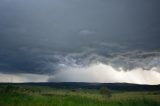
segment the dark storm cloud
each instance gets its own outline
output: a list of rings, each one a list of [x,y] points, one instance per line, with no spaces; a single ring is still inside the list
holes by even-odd
[[[120,0],[80,0],[32,0],[1,0],[0,3],[0,72],[13,73],[41,73],[46,74],[55,72],[57,65],[62,63],[73,64],[73,63],[86,65],[100,60],[106,64],[111,64],[115,67],[124,67],[126,70],[131,68],[140,67],[150,68],[155,66],[159,66],[159,51],[160,45],[159,41],[160,37],[160,0]],[[157,63],[151,63],[153,59],[158,59]],[[137,52],[137,50],[141,50],[143,52]]]
[[[129,71],[137,68],[141,68],[144,70],[150,70],[153,68],[159,68],[160,64],[160,51],[150,51],[138,50],[128,51],[124,51],[118,50],[120,51],[114,51],[114,49],[106,49],[111,52],[107,52],[103,53],[102,54],[102,50],[104,51],[105,51],[104,48],[99,48],[97,49],[85,49],[85,52],[76,53],[72,53],[65,55],[57,55],[59,60],[58,65],[73,66],[73,67],[76,66],[87,67],[91,65],[91,64],[100,63],[101,63],[112,66],[113,67],[117,70],[119,70],[119,68],[124,69],[122,70]],[[160,71],[158,70],[157,70],[158,72]],[[103,49],[101,50],[99,49]]]
[[[54,57],[51,55],[55,54],[53,52],[50,56],[50,53],[46,53],[48,52],[47,50],[44,54],[41,50],[35,48],[31,49],[33,48],[27,49],[29,48],[23,48],[21,49],[11,50],[5,51],[7,50],[1,50],[0,57],[0,66],[1,72],[10,73],[42,73],[49,73],[47,72],[51,70],[48,68],[47,70],[47,64],[49,65],[50,62],[52,62],[56,64],[57,60],[52,58]],[[45,72],[43,71],[44,69],[45,71]]]

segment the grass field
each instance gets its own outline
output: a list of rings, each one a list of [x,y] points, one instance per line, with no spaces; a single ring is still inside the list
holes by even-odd
[[[67,89],[57,89],[46,87],[21,86],[5,85],[1,85],[0,88],[0,106],[160,106],[160,91],[154,91],[146,92],[148,91],[142,92],[130,92],[112,91],[112,95],[111,97],[107,97],[100,94],[98,90],[89,90],[79,89],[75,90]]]

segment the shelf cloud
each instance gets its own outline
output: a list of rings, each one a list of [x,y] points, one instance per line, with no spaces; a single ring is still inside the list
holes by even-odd
[[[68,81],[91,82],[123,82],[143,84],[160,84],[159,74],[160,72],[160,41],[159,43],[160,35],[160,1],[156,0],[152,1],[148,0],[140,0],[136,1],[130,0],[115,0],[111,1],[107,0],[55,0],[26,0],[1,0],[0,3],[0,82],[9,82],[10,77],[14,78],[13,82],[30,82],[34,81],[51,82],[60,81],[64,82]]]

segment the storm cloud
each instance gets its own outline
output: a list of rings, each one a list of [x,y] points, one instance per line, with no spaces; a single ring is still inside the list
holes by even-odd
[[[150,78],[160,73],[160,41],[159,43],[160,35],[160,1],[158,0],[118,0],[66,0],[14,0],[1,0],[0,3],[0,74],[5,80],[4,75],[16,75],[23,76],[24,74],[29,75],[43,75],[50,81],[76,81],[76,79],[68,80],[70,74],[73,70],[77,70],[81,71],[93,69],[93,65],[100,64],[113,68],[110,72],[116,71],[118,73],[123,70],[123,71],[136,78],[139,74],[131,74],[135,71],[142,74],[141,78],[145,77],[147,72],[154,72],[151,77],[147,74],[147,80],[141,82],[144,83],[153,83]],[[62,72],[64,65],[66,70],[73,69],[68,74],[68,78],[62,75],[61,77],[55,78],[57,74]],[[98,81],[96,78],[90,78],[91,79],[85,81]],[[154,82],[160,83],[159,79],[154,79]],[[119,80],[111,79],[113,80],[108,82],[115,82]],[[129,82],[127,78],[126,80],[122,80],[122,82]],[[134,81],[129,81],[132,83],[141,83]],[[126,76],[120,74],[114,76]],[[100,77],[103,74],[96,74]],[[107,79],[100,81],[101,82],[107,81]],[[84,75],[89,75],[90,71]],[[78,66],[81,69],[77,69]],[[104,68],[104,74],[106,69]],[[96,72],[101,72],[97,70]]]

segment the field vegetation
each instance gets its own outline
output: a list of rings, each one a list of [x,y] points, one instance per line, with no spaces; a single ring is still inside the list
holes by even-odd
[[[82,89],[61,89],[45,87],[29,86],[23,85],[25,86],[9,85],[0,85],[0,106],[160,106],[160,91],[142,91],[144,92],[133,91],[127,92],[129,91],[112,91],[106,88],[102,88],[98,90]],[[103,94],[106,93],[106,96]]]

